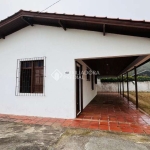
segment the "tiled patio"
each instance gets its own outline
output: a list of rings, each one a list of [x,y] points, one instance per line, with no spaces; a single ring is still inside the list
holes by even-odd
[[[131,102],[128,103],[127,99],[122,97],[117,93],[110,94],[108,93],[100,93],[102,94],[98,94],[95,98],[84,110],[78,117],[77,119],[82,120],[82,124],[80,126],[81,128],[83,124],[92,129],[107,130],[111,131],[124,132],[134,133],[145,134],[150,134],[150,116],[146,115],[135,108],[135,105]],[[89,125],[86,124],[90,123],[89,124]]]
[[[26,124],[34,124],[51,126],[61,126],[71,128],[81,128],[97,130],[102,130],[118,132],[136,133],[141,134],[150,134],[150,116],[146,115],[138,110],[136,110],[135,106],[133,103],[129,102],[124,98],[124,99],[118,95],[120,94],[114,93],[116,94],[100,93],[102,94],[98,94],[95,98],[84,110],[77,118],[73,120],[67,119],[46,118],[36,117],[18,116],[10,115],[6,115],[0,114],[0,121],[4,121],[15,122]]]

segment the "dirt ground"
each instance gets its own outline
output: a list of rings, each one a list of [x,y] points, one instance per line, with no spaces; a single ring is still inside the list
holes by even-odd
[[[150,150],[150,136],[134,134],[118,133],[112,132],[108,132],[92,130],[79,129],[67,128],[63,128],[59,126],[51,126],[33,125],[29,125],[18,123],[14,123],[10,122],[0,121],[0,150]]]
[[[146,112],[146,113],[150,115],[150,92],[138,92],[139,107],[141,109]],[[132,91],[131,93],[131,91],[129,92],[130,100],[131,101],[135,104],[136,103],[135,92]],[[127,93],[124,94],[127,95]]]

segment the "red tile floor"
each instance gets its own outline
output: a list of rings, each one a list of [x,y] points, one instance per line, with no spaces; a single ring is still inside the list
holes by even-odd
[[[130,102],[128,104],[128,101],[124,98],[120,97],[120,95],[116,93],[110,94],[106,93],[102,93],[97,95],[94,99],[83,111],[76,119],[64,119],[48,118],[34,117],[22,116],[8,115],[0,114],[0,121],[18,122],[26,124],[28,124],[49,125],[47,126],[56,125],[71,128],[81,128],[97,130],[102,130],[120,132],[132,133],[145,134],[149,134],[150,136],[150,116],[147,115],[143,113],[136,109],[134,104]]]

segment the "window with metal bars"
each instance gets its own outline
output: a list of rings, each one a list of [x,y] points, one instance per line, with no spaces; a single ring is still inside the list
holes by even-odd
[[[37,60],[33,61],[23,61],[21,62],[21,66],[20,83],[20,93],[43,93],[43,77],[44,61],[42,60]]]
[[[17,62],[16,78],[16,82],[15,95],[18,96],[44,96],[45,94],[45,86],[46,68],[46,57],[36,57],[34,58],[30,58],[18,59]]]

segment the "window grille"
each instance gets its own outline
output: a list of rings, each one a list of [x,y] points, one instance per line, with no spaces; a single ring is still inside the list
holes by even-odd
[[[37,58],[33,58],[27,59],[29,58],[23,59],[18,59],[17,62],[16,79],[16,86],[15,95],[18,96],[32,96],[30,95],[37,96],[44,96],[45,94],[45,85],[46,65],[46,57],[39,57]]]

